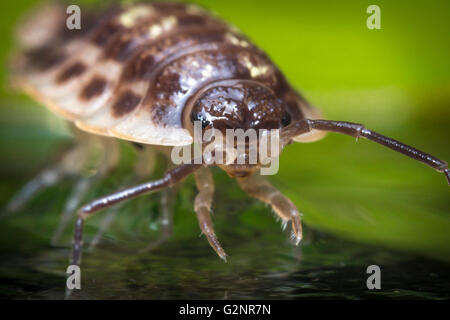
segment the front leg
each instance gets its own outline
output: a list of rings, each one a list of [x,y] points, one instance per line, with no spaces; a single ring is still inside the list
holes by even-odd
[[[217,238],[214,231],[210,213],[214,191],[214,184],[212,174],[208,168],[202,168],[195,173],[196,184],[199,192],[196,197],[194,207],[202,233],[206,236],[209,243],[219,256],[221,258],[226,262],[226,255]]]
[[[137,186],[131,187],[92,201],[78,210],[78,217],[75,223],[75,228],[73,240],[72,260],[71,265],[80,265],[81,260],[84,220],[101,210],[122,203],[127,200],[169,187],[173,186],[180,182],[187,176],[200,169],[201,165],[184,164],[167,171],[163,177],[159,179],[141,184]]]
[[[254,174],[244,178],[237,178],[238,182],[243,190],[247,192],[251,196],[261,201],[270,205],[283,222],[283,228],[290,220],[292,223],[292,230],[293,232],[292,237],[298,245],[302,238],[302,229],[299,211],[292,202],[266,180],[258,175]]]

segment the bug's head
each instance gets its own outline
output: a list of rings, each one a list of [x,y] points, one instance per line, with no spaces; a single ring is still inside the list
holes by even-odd
[[[261,166],[261,160],[258,150],[262,135],[275,129],[280,129],[288,125],[291,120],[290,115],[285,109],[282,99],[278,98],[272,90],[259,83],[251,81],[232,81],[215,85],[205,89],[193,101],[190,113],[190,123],[193,134],[195,129],[202,132],[201,139],[203,150],[214,147],[224,152],[224,164],[219,164],[230,176],[246,176]],[[256,147],[257,159],[251,153]]]

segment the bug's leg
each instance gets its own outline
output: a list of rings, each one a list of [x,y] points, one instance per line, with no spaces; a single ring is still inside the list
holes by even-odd
[[[13,213],[18,211],[26,205],[39,191],[52,186],[64,179],[70,177],[78,176],[89,159],[89,152],[92,145],[92,140],[86,133],[76,130],[74,133],[77,144],[63,155],[59,162],[45,169],[25,185],[11,200],[7,205],[6,210],[7,213]]]
[[[165,189],[161,192],[160,203],[160,212],[158,224],[160,228],[160,232],[158,238],[152,242],[144,248],[138,251],[141,253],[145,253],[152,250],[156,248],[166,241],[171,237],[173,229],[173,207],[177,190],[178,189],[176,186],[170,189]],[[168,159],[170,159],[171,153],[171,148],[162,147],[158,149],[159,153]],[[173,167],[169,164],[169,168]]]
[[[41,190],[54,185],[60,181],[66,175],[59,166],[55,166],[46,169],[40,173],[26,184],[9,202],[6,207],[7,214],[16,212],[23,208],[32,198],[36,194]]]
[[[84,220],[100,210],[117,204],[132,198],[173,186],[178,183],[186,177],[202,167],[202,165],[188,164],[184,164],[167,171],[166,173],[162,178],[120,191],[95,200],[84,206],[78,211],[78,216],[75,224],[75,228],[73,244],[72,261],[72,265],[79,265],[81,260],[82,238]]]
[[[137,147],[138,153],[138,158],[135,167],[135,172],[133,176],[122,184],[124,186],[134,183],[152,175],[154,170],[156,161],[155,156],[155,151],[151,146],[145,147],[139,146]],[[105,217],[103,219],[100,223],[100,226],[98,231],[89,245],[88,251],[92,251],[98,244],[101,240],[102,236],[115,219],[123,203],[121,203],[112,207],[105,213]]]
[[[61,215],[59,224],[52,237],[51,244],[56,246],[58,244],[59,240],[83,198],[93,185],[106,175],[117,163],[119,158],[119,150],[117,142],[115,140],[107,138],[98,138],[102,148],[102,159],[95,172],[89,176],[80,178],[77,182],[65,205]]]
[[[196,213],[201,231],[206,237],[211,246],[219,256],[221,258],[226,262],[226,255],[217,238],[214,231],[210,213],[214,191],[214,184],[212,174],[208,168],[203,168],[195,173],[196,183],[199,192],[196,197],[194,205],[194,209]]]
[[[122,206],[122,204],[117,204],[119,205],[114,206],[108,210],[105,214],[105,216],[100,223],[100,225],[99,229],[94,237],[89,244],[87,251],[93,251],[97,246],[100,242],[103,235],[115,219],[119,211],[119,210]]]
[[[92,184],[93,177],[84,177],[77,182],[65,204],[64,208],[60,216],[60,220],[57,228],[53,234],[50,242],[52,246],[57,246],[61,237],[76,209],[81,199],[86,192]]]
[[[302,238],[302,227],[298,210],[292,202],[266,180],[262,177],[256,174],[251,175],[251,176],[243,178],[237,178],[238,182],[243,190],[247,192],[251,196],[261,201],[270,205],[278,216],[280,217],[283,223],[283,230],[289,220],[292,224],[292,237],[298,245]]]
[[[171,237],[173,229],[173,209],[174,195],[176,194],[176,190],[172,189],[166,189],[161,192],[160,206],[161,212],[159,218],[160,233],[158,238],[147,246],[139,251],[140,253],[144,253],[152,250],[156,248],[166,241]]]
[[[365,128],[363,125],[355,123],[340,121],[322,120],[304,119],[295,122],[282,129],[281,135],[282,143],[285,143],[292,138],[308,132],[314,129],[317,130],[335,132],[348,135],[357,138],[366,138],[403,154],[411,158],[419,161],[440,172],[445,174],[448,183],[450,186],[450,171],[447,162],[441,160],[431,155],[398,141]]]

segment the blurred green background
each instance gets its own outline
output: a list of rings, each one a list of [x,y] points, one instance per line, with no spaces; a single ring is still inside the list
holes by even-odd
[[[206,0],[197,2],[238,27],[268,53],[294,86],[329,119],[359,122],[374,130],[397,139],[446,160],[450,160],[450,40],[450,1],[270,1]],[[360,244],[369,248],[367,254],[387,251],[450,262],[450,204],[449,189],[443,176],[419,163],[373,143],[330,133],[325,139],[313,144],[297,144],[287,147],[281,157],[279,173],[271,178],[272,182],[291,198],[302,212],[305,225],[344,243],[334,254],[326,250],[334,264],[347,254],[347,261],[352,261],[352,254],[345,251],[345,247]],[[14,45],[13,27],[19,17],[38,1],[2,1],[0,5],[0,25],[1,29],[0,60],[4,62],[0,75],[4,85],[0,90],[0,204],[4,205],[19,187],[52,160],[61,147],[70,144],[70,136],[62,121],[27,97],[9,90],[7,83],[7,59]],[[274,222],[269,208],[250,200],[223,173],[216,169],[215,178],[218,183],[214,219],[218,236],[230,257],[230,263],[222,266],[204,240],[197,237],[199,232],[192,207],[195,191],[193,181],[189,179],[177,200],[174,236],[167,245],[174,251],[178,241],[194,242],[196,255],[188,259],[213,259],[211,267],[226,272],[238,266],[245,268],[244,256],[254,254],[258,262],[277,252],[277,248],[291,253],[287,232],[282,233],[278,224]],[[46,245],[58,221],[58,214],[73,183],[68,182],[42,193],[21,213],[2,224],[2,253],[9,256],[22,245],[24,252],[35,252]],[[118,238],[125,223],[130,233],[153,234],[147,217],[136,218],[138,211],[158,211],[156,195],[125,206],[121,222],[116,223],[109,235],[110,239]],[[120,169],[99,187],[90,197],[110,191],[127,175],[135,151],[123,144],[124,160]],[[369,30],[366,26],[366,7],[376,3],[381,9],[381,30]],[[175,261],[169,261],[163,246],[158,252],[159,259],[169,265]],[[87,232],[95,233],[98,221],[94,219]],[[259,251],[267,243],[273,244],[273,250]],[[133,242],[128,235],[123,242],[131,247]],[[94,1],[71,1],[83,5]],[[12,271],[3,266],[4,275]],[[335,240],[326,240],[332,248]],[[324,258],[313,261],[326,264]],[[315,231],[310,231],[313,245]],[[137,226],[137,221],[144,221],[142,226]]]

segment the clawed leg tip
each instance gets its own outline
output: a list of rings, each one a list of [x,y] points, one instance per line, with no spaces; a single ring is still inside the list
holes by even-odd
[[[219,256],[226,264],[227,262],[227,256],[224,252],[223,254],[219,254]]]
[[[300,243],[302,239],[302,235],[297,235],[293,233],[292,233],[291,238],[292,242],[293,240],[295,244],[297,247]]]
[[[218,246],[217,247],[213,247],[214,250],[221,259],[226,263],[227,263],[227,255],[223,249],[221,248],[223,247]]]
[[[449,169],[445,169],[444,172],[445,175],[447,180],[448,185],[450,186],[450,171]]]

